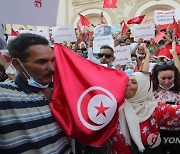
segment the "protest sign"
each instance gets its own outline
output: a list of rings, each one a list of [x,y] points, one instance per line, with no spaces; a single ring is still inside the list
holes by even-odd
[[[117,65],[118,64],[122,65],[126,65],[128,61],[129,63],[131,60],[131,46],[129,45],[126,46],[118,46],[114,48],[114,56],[116,57],[113,63],[113,65]]]
[[[71,42],[75,42],[77,41],[74,27],[72,26],[56,26],[58,27],[53,27],[52,30],[52,35],[54,39],[55,43],[62,43],[64,41]]]
[[[155,25],[151,23],[152,24],[145,24],[135,25],[133,26],[133,30],[134,40],[137,41],[138,41],[139,38],[142,38],[144,40],[150,40],[150,39],[155,37]]]
[[[110,47],[114,48],[114,41],[111,35],[107,36],[95,37],[93,43],[93,53],[100,53],[100,50],[101,46],[106,45],[110,46]]]

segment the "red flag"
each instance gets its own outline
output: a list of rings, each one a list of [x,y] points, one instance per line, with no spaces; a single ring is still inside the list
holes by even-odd
[[[122,24],[126,21],[122,20],[120,23],[121,27],[122,25]]]
[[[155,38],[154,37],[155,42],[161,41],[160,40],[164,35],[165,34],[159,31]]]
[[[103,8],[117,8],[117,0],[104,0]]]
[[[174,16],[173,17],[173,27],[176,31],[177,27],[177,23]]]
[[[142,16],[138,16],[131,19],[127,21],[127,24],[141,24],[142,20],[144,19],[145,15],[140,15]]]
[[[81,27],[82,29],[83,24],[82,26],[80,19],[77,24],[78,31],[81,32],[82,32]]]
[[[68,136],[72,137],[81,142],[89,145],[98,146],[102,146],[109,138],[115,130],[117,126],[118,120],[118,108],[123,104],[128,78],[124,72],[105,67],[91,62],[68,49],[61,45],[55,44],[54,48],[54,52],[56,61],[55,66],[56,71],[55,72],[53,82],[54,80],[54,90],[52,98],[52,102],[50,104],[51,110],[60,126],[61,126]]]
[[[90,22],[89,21],[86,17],[79,13],[77,14],[79,15],[81,22],[81,24],[85,26],[90,26]]]
[[[170,60],[173,58],[170,52],[170,49],[172,49],[172,45],[166,45],[165,47],[161,49],[156,53],[154,57],[158,58],[159,57],[164,57]],[[180,45],[176,45],[176,52],[179,56],[180,54]]]
[[[177,35],[180,39],[180,30],[176,30],[178,31],[175,31],[175,35]]]
[[[11,36],[15,36],[19,35],[18,31],[14,31],[12,27],[11,30]]]
[[[125,20],[121,31],[122,33],[122,34],[129,29],[128,28],[128,27],[126,23],[125,24]]]

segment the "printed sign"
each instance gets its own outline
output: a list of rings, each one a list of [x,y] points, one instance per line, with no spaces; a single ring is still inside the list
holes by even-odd
[[[96,37],[95,36],[93,43],[93,53],[100,53],[100,50],[101,46],[106,45],[110,46],[110,47],[114,48],[114,41],[111,35],[108,36]]]
[[[127,46],[118,46],[114,48],[114,56],[116,57],[113,63],[114,66],[118,64],[122,65],[126,65],[128,61],[129,63],[131,60],[131,46],[129,45]]]
[[[144,40],[150,40],[150,39],[155,37],[155,25],[153,24],[139,24],[141,25],[137,25],[133,26],[133,30],[134,40],[137,41],[138,41],[139,38],[142,38]]]
[[[58,27],[53,27],[52,30],[52,35],[54,39],[55,42],[58,43],[62,43],[64,41],[70,42],[74,42],[78,40],[76,38],[75,29],[72,27],[74,26],[56,26]]]
[[[166,24],[170,24],[173,23],[173,15],[175,18],[175,10],[171,10],[167,11],[156,10],[155,12],[154,19],[155,24],[160,25]]]

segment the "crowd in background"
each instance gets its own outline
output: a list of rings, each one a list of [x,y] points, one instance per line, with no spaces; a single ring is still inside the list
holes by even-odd
[[[135,72],[145,71],[151,73],[150,78],[151,76],[153,91],[153,99],[157,101],[162,102],[169,104],[173,104],[180,105],[180,55],[177,54],[177,46],[180,45],[180,39],[176,34],[175,36],[174,30],[170,30],[166,29],[156,30],[156,35],[160,31],[164,33],[164,35],[160,41],[156,42],[154,38],[152,38],[149,40],[144,40],[141,38],[136,42],[130,29],[123,33],[120,32],[112,35],[114,42],[114,47],[118,46],[122,46],[131,45],[132,42],[137,44],[131,49],[131,60],[125,65],[121,65],[119,64],[114,67],[113,62],[115,60],[113,48],[107,45],[102,46],[100,49],[100,53],[96,54],[93,51],[93,46],[94,36],[89,31],[85,32],[81,32],[76,30],[77,42],[71,42],[63,41],[62,45],[68,48],[79,55],[86,59],[98,64],[115,69],[125,71],[128,76]],[[14,80],[18,72],[11,63],[11,59],[9,54],[7,50],[7,52],[1,52],[0,59],[0,82],[10,82]],[[173,58],[168,57],[165,55],[160,57],[156,56],[158,52],[167,46],[167,45],[171,45],[171,49],[169,51]],[[179,129],[170,132],[165,128],[161,128],[161,132],[162,136],[173,136],[179,137]],[[165,153],[173,153],[175,148],[177,151],[177,145],[171,145],[167,146],[166,144],[162,142],[163,150],[164,148]],[[54,41],[50,32],[50,44],[53,49]],[[107,151],[106,147],[102,149],[94,148],[93,150],[97,152],[103,150]],[[88,146],[87,148],[81,147],[84,151],[88,150]],[[154,66],[150,69],[151,64]]]

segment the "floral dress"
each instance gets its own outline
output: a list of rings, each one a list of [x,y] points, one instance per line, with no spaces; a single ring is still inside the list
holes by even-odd
[[[161,127],[161,128],[160,132],[162,141],[161,142],[161,148],[165,154],[167,153],[172,154],[173,154],[177,153],[175,152],[180,150],[180,148],[179,144],[173,143],[174,144],[166,142],[167,139],[169,138],[174,139],[176,138],[180,139],[180,128],[175,131],[169,131],[169,129]],[[180,103],[180,92],[178,93],[172,92],[174,91],[166,90],[159,88],[158,90],[154,91],[154,97],[153,95],[154,100],[155,100],[159,102],[163,102],[167,104],[174,104],[179,105]]]
[[[154,91],[154,94],[153,99],[159,102],[166,102],[164,103],[169,102],[173,102],[177,105],[180,104],[180,91],[179,93],[175,93],[172,91],[161,89],[157,89],[159,90]]]
[[[156,148],[161,143],[157,141],[159,141],[160,137],[158,137],[159,135],[160,127],[162,126],[168,128],[174,129],[176,128],[180,128],[180,105],[173,105],[162,103],[158,103],[158,104],[150,118],[149,118],[145,121],[141,123],[140,124],[141,137],[143,145],[144,145],[147,151],[148,147],[150,149]],[[126,141],[122,133],[121,132],[119,124],[117,128],[117,129],[112,136],[110,140],[111,144],[110,150],[111,148],[111,154],[130,154],[131,152],[131,148]]]

